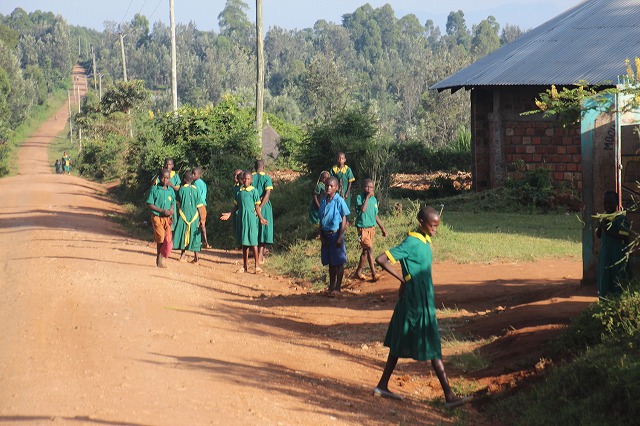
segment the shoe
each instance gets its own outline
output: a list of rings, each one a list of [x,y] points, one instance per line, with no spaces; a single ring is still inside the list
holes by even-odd
[[[373,395],[376,396],[389,399],[398,400],[403,400],[402,396],[398,395],[386,390],[384,390],[378,387],[376,387],[373,391]]]
[[[469,395],[460,399],[449,402],[445,402],[445,405],[444,403],[445,408],[450,409],[456,408],[472,400],[473,399],[473,395]]]

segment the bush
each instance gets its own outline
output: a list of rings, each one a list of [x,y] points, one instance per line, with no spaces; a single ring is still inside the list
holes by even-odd
[[[464,140],[458,144],[449,147],[437,148],[429,147],[420,142],[412,142],[394,145],[394,152],[402,166],[403,173],[422,173],[440,171],[470,171],[472,167],[472,160],[469,140],[469,149],[466,149]]]
[[[505,181],[505,187],[509,195],[518,202],[524,205],[532,205],[544,209],[548,209],[551,205],[551,200],[554,192],[551,179],[551,172],[549,169],[542,167],[530,170],[524,169],[524,162],[519,162],[514,165],[516,172]]]
[[[80,173],[91,178],[99,180],[121,177],[126,174],[126,170],[124,166],[124,157],[126,150],[127,142],[127,138],[119,135],[112,134],[107,136],[104,140],[85,140],[83,146],[83,150],[81,155],[79,169]]]

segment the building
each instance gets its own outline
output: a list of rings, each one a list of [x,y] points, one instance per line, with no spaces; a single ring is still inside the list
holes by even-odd
[[[578,190],[583,188],[583,169],[580,125],[565,129],[557,120],[541,118],[541,114],[521,116],[522,112],[536,110],[535,98],[554,84],[559,88],[572,86],[580,81],[607,86],[616,86],[619,76],[625,74],[625,60],[640,56],[640,0],[586,0],[545,23],[529,31],[511,43],[497,50],[431,87],[440,91],[449,89],[453,92],[462,89],[471,90],[471,121],[474,187],[478,190],[488,189],[500,186],[506,179],[510,164],[523,161],[528,169],[545,167],[551,170],[555,183],[571,185]]]

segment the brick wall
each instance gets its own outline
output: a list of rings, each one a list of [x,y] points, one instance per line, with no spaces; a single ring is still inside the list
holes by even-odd
[[[502,183],[491,179],[492,174],[491,169],[497,163],[491,156],[491,145],[500,142],[503,161],[509,173],[513,173],[512,164],[523,161],[528,170],[543,167],[550,169],[553,180],[558,184],[568,184],[578,189],[582,189],[582,168],[580,127],[563,128],[561,124],[552,119],[544,119],[538,115],[521,116],[521,112],[535,110],[535,99],[546,87],[505,87],[475,89],[472,98],[472,134],[474,138],[477,189],[481,190],[497,186]]]

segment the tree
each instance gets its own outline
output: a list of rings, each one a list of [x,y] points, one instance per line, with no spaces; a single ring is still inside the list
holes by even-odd
[[[519,37],[524,33],[518,25],[514,25],[506,24],[502,31],[500,39],[500,44],[503,45],[510,43]]]
[[[465,23],[464,14],[462,10],[458,10],[457,12],[450,12],[447,19],[446,28],[446,33],[453,45],[461,46],[466,49],[469,49],[471,40],[469,31]]]
[[[478,57],[483,57],[500,47],[499,30],[499,25],[493,16],[489,16],[488,18],[482,21],[476,26],[474,28],[474,35],[471,41],[472,52]]]
[[[345,70],[340,67],[334,57],[318,53],[314,57],[308,67],[304,80],[303,87],[305,103],[313,110],[313,115],[321,119],[327,119],[329,122],[336,111],[345,105],[348,93],[348,89],[346,85]]]
[[[228,38],[233,42],[247,47],[253,50],[254,40],[254,36],[253,26],[248,19],[246,12],[249,8],[248,4],[240,0],[227,0],[224,8],[218,16],[220,32],[220,34]]]

